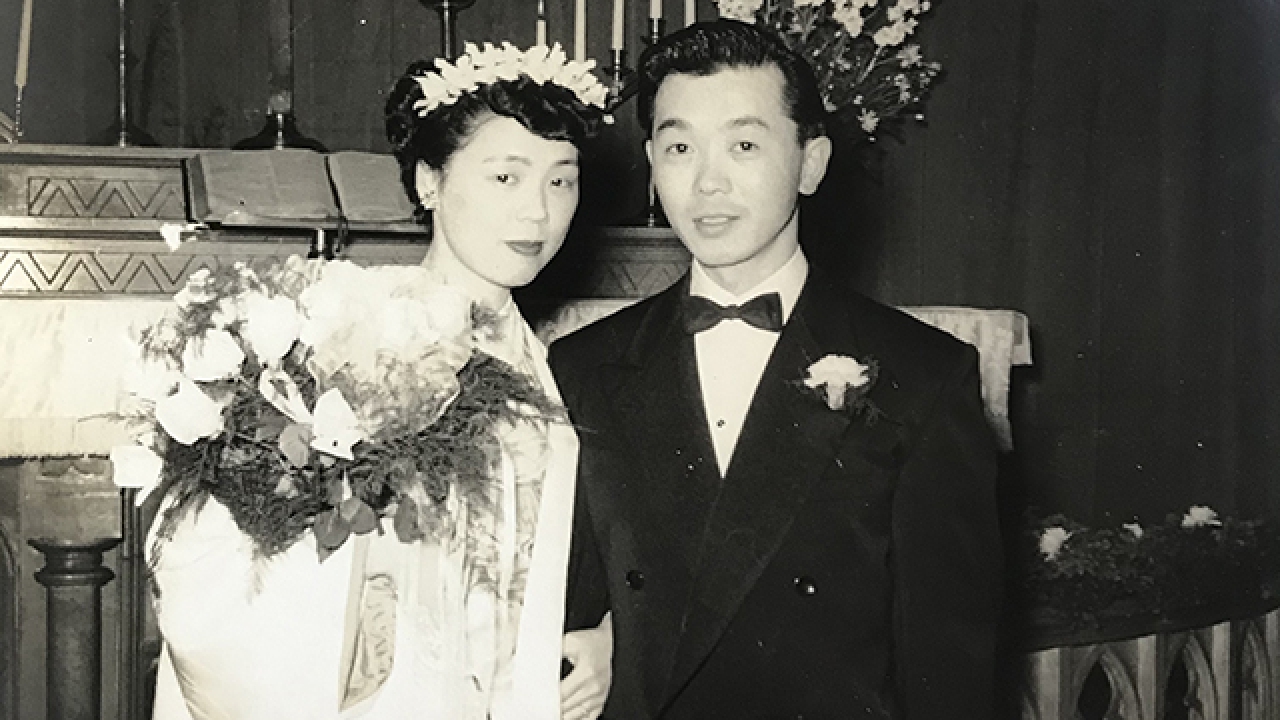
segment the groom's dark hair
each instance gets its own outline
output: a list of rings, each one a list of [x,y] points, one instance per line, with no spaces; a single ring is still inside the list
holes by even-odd
[[[726,68],[776,66],[784,77],[783,98],[791,118],[797,125],[800,142],[826,134],[826,112],[812,68],[803,58],[792,51],[775,36],[752,25],[729,19],[696,23],[669,35],[647,49],[641,57],[638,102],[640,121],[647,137],[652,137],[655,99],[664,78],[674,73],[708,76]]]

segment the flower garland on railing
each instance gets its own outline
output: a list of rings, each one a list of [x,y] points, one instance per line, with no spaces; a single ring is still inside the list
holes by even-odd
[[[941,72],[941,64],[925,60],[919,45],[905,42],[918,26],[918,18],[931,8],[930,0],[717,0],[720,16],[756,24],[773,32],[792,50],[807,59],[814,68],[827,110],[844,126],[853,130],[852,137],[874,142],[879,131],[892,132],[904,118],[924,119],[920,108],[932,84]]]
[[[183,514],[212,497],[223,503],[262,557],[280,553],[312,529],[322,560],[354,534],[372,533],[387,518],[400,540],[408,542],[453,531],[446,501],[452,495],[483,512],[496,497],[500,426],[528,420],[562,422],[564,413],[529,377],[479,349],[478,340],[497,331],[494,317],[416,267],[361,267],[345,261],[305,260],[295,256],[257,272],[242,262],[216,271],[199,270],[175,297],[174,312],[141,334],[138,361],[128,381],[132,392],[118,415],[135,428],[137,444],[112,449],[116,483],[148,492],[157,485],[174,497],[159,529],[160,540],[170,536]]]
[[[1116,528],[1091,528],[1059,515],[1029,522],[1014,565],[1022,576],[1015,608],[1033,626],[1069,631],[1092,631],[1112,621],[1144,618],[1161,623],[1203,610],[1264,601],[1280,594],[1280,532],[1265,522],[1221,518],[1208,506],[1193,506],[1183,515],[1169,515],[1162,524],[1126,523]]]

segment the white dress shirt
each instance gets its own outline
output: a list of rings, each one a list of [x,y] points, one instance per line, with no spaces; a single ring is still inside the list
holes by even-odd
[[[740,319],[729,319],[695,335],[697,365],[705,412],[721,476],[725,476],[759,381],[780,334],[757,328]],[[695,259],[691,269],[690,293],[713,301],[721,305],[739,305],[757,296],[775,292],[780,295],[784,323],[789,319],[808,274],[808,262],[798,247],[790,259],[772,275],[747,291],[735,295],[717,284]]]

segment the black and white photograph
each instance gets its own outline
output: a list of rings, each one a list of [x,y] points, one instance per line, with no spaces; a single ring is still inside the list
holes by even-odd
[[[1280,720],[1280,2],[1271,0],[0,0],[0,720]]]

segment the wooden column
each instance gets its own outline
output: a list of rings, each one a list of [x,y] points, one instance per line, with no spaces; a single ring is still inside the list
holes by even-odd
[[[44,555],[45,566],[35,573],[36,580],[47,589],[46,720],[99,720],[101,701],[101,587],[113,579],[114,573],[102,565],[103,553],[115,547],[120,540],[113,538],[104,538],[84,543],[77,543],[54,539],[34,538],[28,542]]]

